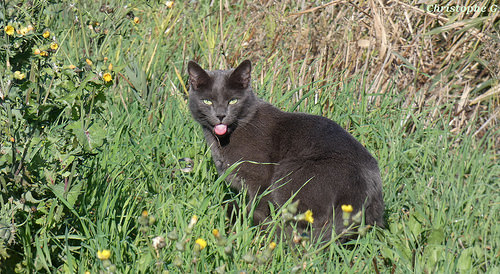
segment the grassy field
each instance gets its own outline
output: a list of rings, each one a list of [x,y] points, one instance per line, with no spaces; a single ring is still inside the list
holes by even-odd
[[[414,273],[500,272],[499,120],[500,23],[495,1],[451,1],[438,5],[479,6],[487,11],[432,11],[415,1],[358,1],[354,2],[286,1],[48,1],[0,1],[0,20],[0,273],[64,272],[69,273],[233,272],[376,273]],[[232,192],[218,175],[199,125],[192,120],[187,107],[187,61],[195,60],[208,69],[229,68],[248,58],[253,62],[253,87],[258,95],[281,109],[323,115],[339,123],[367,147],[379,161],[383,182],[387,229],[369,229],[366,235],[345,245],[302,242],[296,245],[253,226],[243,210],[234,224],[230,224],[225,215],[226,202],[233,201],[245,207],[244,195]],[[271,225],[284,225],[277,208]]]

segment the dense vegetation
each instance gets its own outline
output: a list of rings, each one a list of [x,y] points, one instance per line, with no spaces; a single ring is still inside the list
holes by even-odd
[[[85,1],[55,0],[1,1],[0,15],[0,272],[8,272],[179,272],[357,272],[500,272],[499,128],[500,60],[499,12],[496,1],[435,1],[439,6],[486,7],[471,12],[451,10],[434,11],[418,1],[357,1],[353,2],[287,1]],[[384,183],[387,229],[369,229],[364,236],[345,245],[312,243],[306,239],[281,239],[271,233],[274,225],[293,225],[282,220],[282,211],[277,208],[269,231],[261,233],[242,210],[233,225],[225,218],[226,201],[233,200],[244,207],[244,196],[231,191],[217,174],[199,127],[191,118],[187,108],[187,61],[192,59],[211,69],[232,67],[247,58],[254,62],[253,85],[257,94],[285,111],[301,111],[331,117],[350,132],[378,158]]]

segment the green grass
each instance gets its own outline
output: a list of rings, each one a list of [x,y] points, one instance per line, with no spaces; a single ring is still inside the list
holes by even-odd
[[[403,71],[394,74],[383,91],[372,92],[372,84],[364,72],[324,70],[318,73],[308,69],[320,67],[322,60],[291,61],[286,45],[272,43],[278,24],[269,17],[256,26],[267,32],[262,47],[270,50],[268,55],[252,59],[254,91],[284,111],[299,111],[326,116],[348,130],[378,159],[382,174],[387,228],[372,230],[347,246],[334,244],[323,246],[313,243],[294,246],[251,225],[246,210],[241,210],[236,223],[230,224],[225,213],[226,203],[231,199],[245,208],[244,195],[232,192],[218,176],[199,125],[192,120],[187,104],[185,63],[194,58],[205,67],[226,68],[253,54],[244,48],[256,25],[246,26],[248,3],[209,6],[207,1],[177,2],[170,9],[162,2],[150,1],[133,4],[120,0],[108,2],[113,13],[98,12],[102,4],[94,1],[60,2],[34,1],[34,7],[18,6],[2,2],[2,16],[6,23],[35,24],[36,36],[12,38],[2,32],[4,44],[12,46],[2,52],[1,62],[12,64],[3,70],[0,122],[2,129],[0,163],[2,216],[0,222],[2,232],[12,228],[13,240],[0,233],[0,269],[5,272],[109,272],[115,268],[117,273],[184,272],[290,272],[294,271],[336,273],[367,272],[399,273],[445,272],[500,272],[500,214],[498,148],[498,128],[490,127],[479,136],[472,136],[482,123],[471,121],[471,127],[452,128],[456,101],[420,105],[421,96],[398,87]],[[31,56],[31,49],[48,45],[41,35],[48,28],[61,47],[46,60]],[[84,71],[67,76],[45,72],[52,62],[64,66],[75,65]],[[155,236],[166,237],[166,246],[157,253],[151,244]],[[8,82],[15,70],[25,71],[28,79]],[[24,100],[28,92],[38,108],[32,115]],[[209,242],[206,248],[196,253],[195,242],[199,237]],[[182,172],[183,157],[193,160],[191,172]],[[228,241],[222,246],[211,232],[217,228]],[[494,113],[496,108],[494,100],[483,105],[483,113]],[[97,251],[111,250],[110,260],[98,260]],[[99,74],[110,71],[114,77],[112,83],[104,83]],[[266,250],[272,241],[277,241],[277,246],[269,256]],[[194,214],[199,220],[189,232],[188,225]],[[15,41],[27,41],[28,46],[14,47]],[[280,217],[277,212],[273,224],[280,225]],[[92,68],[84,65],[87,58],[93,61]],[[174,230],[178,239],[167,238]],[[26,167],[15,172],[23,160]],[[290,11],[300,10],[299,6],[289,6]],[[44,11],[37,14],[35,7]]]

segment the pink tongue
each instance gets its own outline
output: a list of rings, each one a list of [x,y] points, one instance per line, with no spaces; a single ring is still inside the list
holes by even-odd
[[[223,135],[226,134],[227,130],[227,125],[223,124],[219,124],[217,125],[216,125],[214,129],[215,133],[215,134],[219,135]]]

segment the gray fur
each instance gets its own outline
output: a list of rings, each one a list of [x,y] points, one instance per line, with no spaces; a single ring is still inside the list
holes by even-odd
[[[329,239],[333,222],[337,234],[344,230],[341,208],[341,204],[351,204],[354,209],[353,214],[364,208],[366,223],[383,226],[383,217],[384,205],[382,195],[382,183],[377,162],[367,150],[353,137],[336,123],[324,117],[300,113],[283,112],[270,104],[256,97],[250,85],[251,63],[247,60],[235,69],[214,71],[206,71],[193,61],[189,61],[190,95],[189,106],[194,119],[202,126],[206,140],[211,149],[213,159],[220,174],[237,161],[247,160],[265,164],[244,163],[239,166],[236,177],[232,181],[232,187],[240,191],[242,187],[247,188],[250,200],[270,187],[273,191],[262,198],[254,213],[254,222],[261,223],[269,216],[268,202],[278,206],[283,205],[292,195],[299,191],[294,199],[300,200],[299,211],[312,210],[314,218],[313,227],[323,231],[326,239]],[[226,135],[220,136],[214,133],[214,126],[221,123],[226,124],[228,128]],[[213,105],[206,105],[202,100],[210,100]],[[238,99],[237,103],[229,105],[231,99]]]

